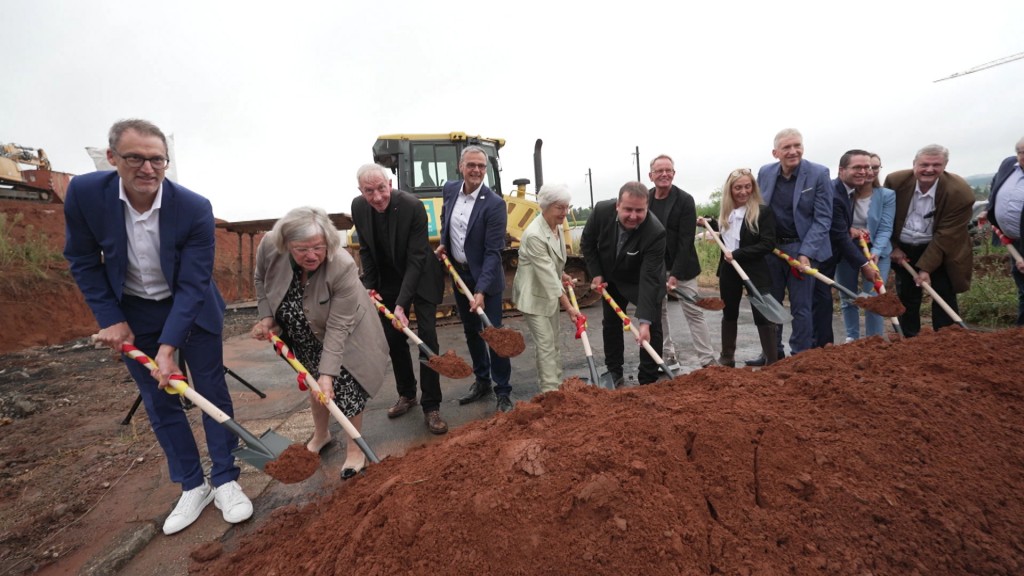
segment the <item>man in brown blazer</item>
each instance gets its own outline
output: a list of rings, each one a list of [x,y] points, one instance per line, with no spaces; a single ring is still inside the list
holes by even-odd
[[[902,266],[900,262],[907,261],[918,270],[918,282],[927,282],[958,313],[956,294],[967,291],[970,286],[973,262],[972,246],[967,229],[974,201],[973,190],[961,176],[944,171],[948,161],[948,149],[934,143],[919,150],[914,158],[913,169],[894,172],[886,178],[884,187],[895,190],[896,196],[892,259],[895,269],[897,294],[907,310],[899,319],[906,337],[916,336],[920,330],[921,287]],[[941,307],[932,302],[932,323],[934,331],[954,323]]]

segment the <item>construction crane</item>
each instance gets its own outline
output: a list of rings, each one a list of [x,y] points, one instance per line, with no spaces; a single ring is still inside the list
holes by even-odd
[[[947,77],[941,78],[932,82],[935,83],[954,78],[987,69],[1014,61],[1020,59],[1024,58],[1024,52],[1023,52],[995,60],[979,65],[959,73],[955,73]]]

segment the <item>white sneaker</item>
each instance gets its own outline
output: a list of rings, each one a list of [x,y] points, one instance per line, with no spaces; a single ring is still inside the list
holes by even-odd
[[[855,342],[855,339],[851,337],[846,337],[845,342],[847,344]]]
[[[210,485],[205,480],[202,485],[191,490],[183,491],[174,509],[163,524],[163,531],[166,536],[179,532],[193,523],[205,508],[214,499],[214,494]]]
[[[236,481],[231,481],[214,489],[214,502],[216,507],[221,510],[225,521],[233,524],[247,520],[252,516],[253,508],[251,501],[244,493],[239,485]]]

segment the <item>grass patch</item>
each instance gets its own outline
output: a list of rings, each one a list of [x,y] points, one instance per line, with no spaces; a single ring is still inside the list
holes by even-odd
[[[716,242],[697,239],[695,243],[696,250],[700,264],[701,272],[698,278],[698,284],[704,286],[718,286],[718,279],[716,274],[718,267],[721,252]]]
[[[5,213],[0,213],[0,270],[15,272],[22,271],[39,278],[47,278],[47,272],[51,266],[62,261],[62,256],[60,252],[52,248],[46,234],[38,231],[31,225],[25,226],[22,240],[15,238],[14,230],[21,222],[24,217],[22,213],[17,213],[10,217]]]
[[[999,328],[1013,326],[1016,320],[1018,307],[1017,289],[1008,269],[1005,275],[992,274],[975,276],[968,291],[957,296],[959,307],[964,321],[970,324]]]

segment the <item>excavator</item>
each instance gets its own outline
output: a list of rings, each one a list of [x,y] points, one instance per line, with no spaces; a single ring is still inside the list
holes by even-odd
[[[505,246],[501,254],[505,273],[505,306],[508,311],[513,308],[509,298],[515,271],[518,265],[518,247],[525,228],[540,211],[535,192],[526,192],[530,179],[517,179],[512,182],[514,188],[505,194],[502,184],[499,151],[505,144],[504,139],[468,135],[462,131],[444,134],[393,134],[379,136],[373,147],[373,157],[375,162],[391,170],[397,177],[396,186],[417,196],[425,206],[428,217],[428,232],[431,244],[436,247],[440,240],[442,191],[445,182],[462,179],[457,169],[462,150],[468,145],[480,146],[487,154],[488,166],[485,183],[505,200],[508,213]],[[573,246],[568,220],[564,225],[564,235],[568,256],[564,271],[576,280],[575,289],[578,302],[581,307],[591,305],[600,299],[600,295],[589,288],[591,279],[582,256]],[[543,184],[541,157],[542,140],[537,139],[534,150],[534,164],[537,191]],[[439,313],[444,309],[449,313],[454,306],[450,285],[445,292],[445,298]],[[353,231],[349,246],[358,247],[358,231]]]
[[[72,175],[66,173],[53,171],[46,153],[41,149],[34,149],[11,143],[0,145],[0,198],[19,200],[62,203],[67,187]],[[22,169],[22,165],[32,166],[32,169]]]

